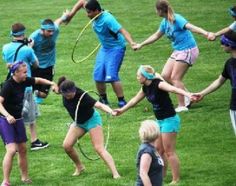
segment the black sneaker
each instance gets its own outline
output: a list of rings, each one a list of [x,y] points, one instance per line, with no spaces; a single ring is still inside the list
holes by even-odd
[[[50,145],[46,142],[43,142],[38,139],[32,143],[31,144],[31,149],[32,151],[37,150],[43,149],[48,147]]]
[[[100,98],[99,101],[100,102],[106,105],[109,105],[109,103],[107,99]]]

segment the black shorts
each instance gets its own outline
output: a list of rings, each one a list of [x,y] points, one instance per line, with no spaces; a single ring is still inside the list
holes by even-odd
[[[42,69],[44,68],[40,68],[34,69],[32,71],[32,77],[38,77],[46,79],[52,81],[53,79],[54,74],[54,70],[53,66],[51,66],[47,68]],[[37,91],[44,92],[46,94],[48,94],[50,89],[50,85],[34,85],[34,90],[39,90]]]

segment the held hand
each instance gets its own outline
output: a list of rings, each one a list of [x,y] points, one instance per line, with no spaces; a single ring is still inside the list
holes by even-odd
[[[122,109],[114,109],[113,111],[117,114],[114,116],[119,116],[123,113]]]
[[[202,100],[204,96],[200,93],[193,93],[191,96],[191,100],[194,102],[198,102]]]
[[[213,41],[217,38],[216,37],[215,33],[209,32],[207,38],[209,41]]]
[[[138,43],[134,44],[136,45],[132,45],[132,49],[135,51],[138,50],[142,48],[142,45]]]
[[[7,121],[11,124],[13,124],[17,121],[16,120],[12,115],[7,115],[9,116],[6,116]]]
[[[53,92],[57,94],[59,94],[59,89],[58,85],[54,83],[51,87]]]
[[[68,9],[64,11],[61,17],[61,21],[62,19],[63,23],[67,23],[65,24],[69,23],[70,19],[71,19],[70,12]]]

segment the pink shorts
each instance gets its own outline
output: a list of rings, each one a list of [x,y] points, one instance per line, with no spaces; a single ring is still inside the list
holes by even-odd
[[[194,47],[194,48],[179,51],[177,50],[173,51],[173,52],[170,57],[170,59],[173,59],[178,62],[182,62],[186,63],[191,66],[195,63],[197,58],[199,54],[199,50],[198,47]]]

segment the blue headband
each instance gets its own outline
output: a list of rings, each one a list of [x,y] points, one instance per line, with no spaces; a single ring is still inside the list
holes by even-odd
[[[15,36],[20,36],[25,34],[25,28],[24,30],[16,32],[11,31],[10,34],[10,35]]]
[[[41,24],[41,29],[46,30],[53,30],[54,32],[55,28],[55,25],[53,24]]]
[[[236,13],[233,9],[233,8],[234,7],[228,9],[228,10],[231,16],[232,16],[236,17]]]
[[[10,71],[13,75],[17,69],[18,70],[21,65],[22,65],[26,63],[23,61],[20,61],[13,63],[10,69]]]
[[[231,40],[226,37],[224,36],[226,35],[222,35],[221,37],[221,41],[220,39],[222,45],[228,46],[235,49],[236,47],[236,42]]]
[[[149,80],[155,79],[156,75],[155,77],[155,74],[153,74],[146,72],[142,65],[139,67],[139,70],[144,77]]]

